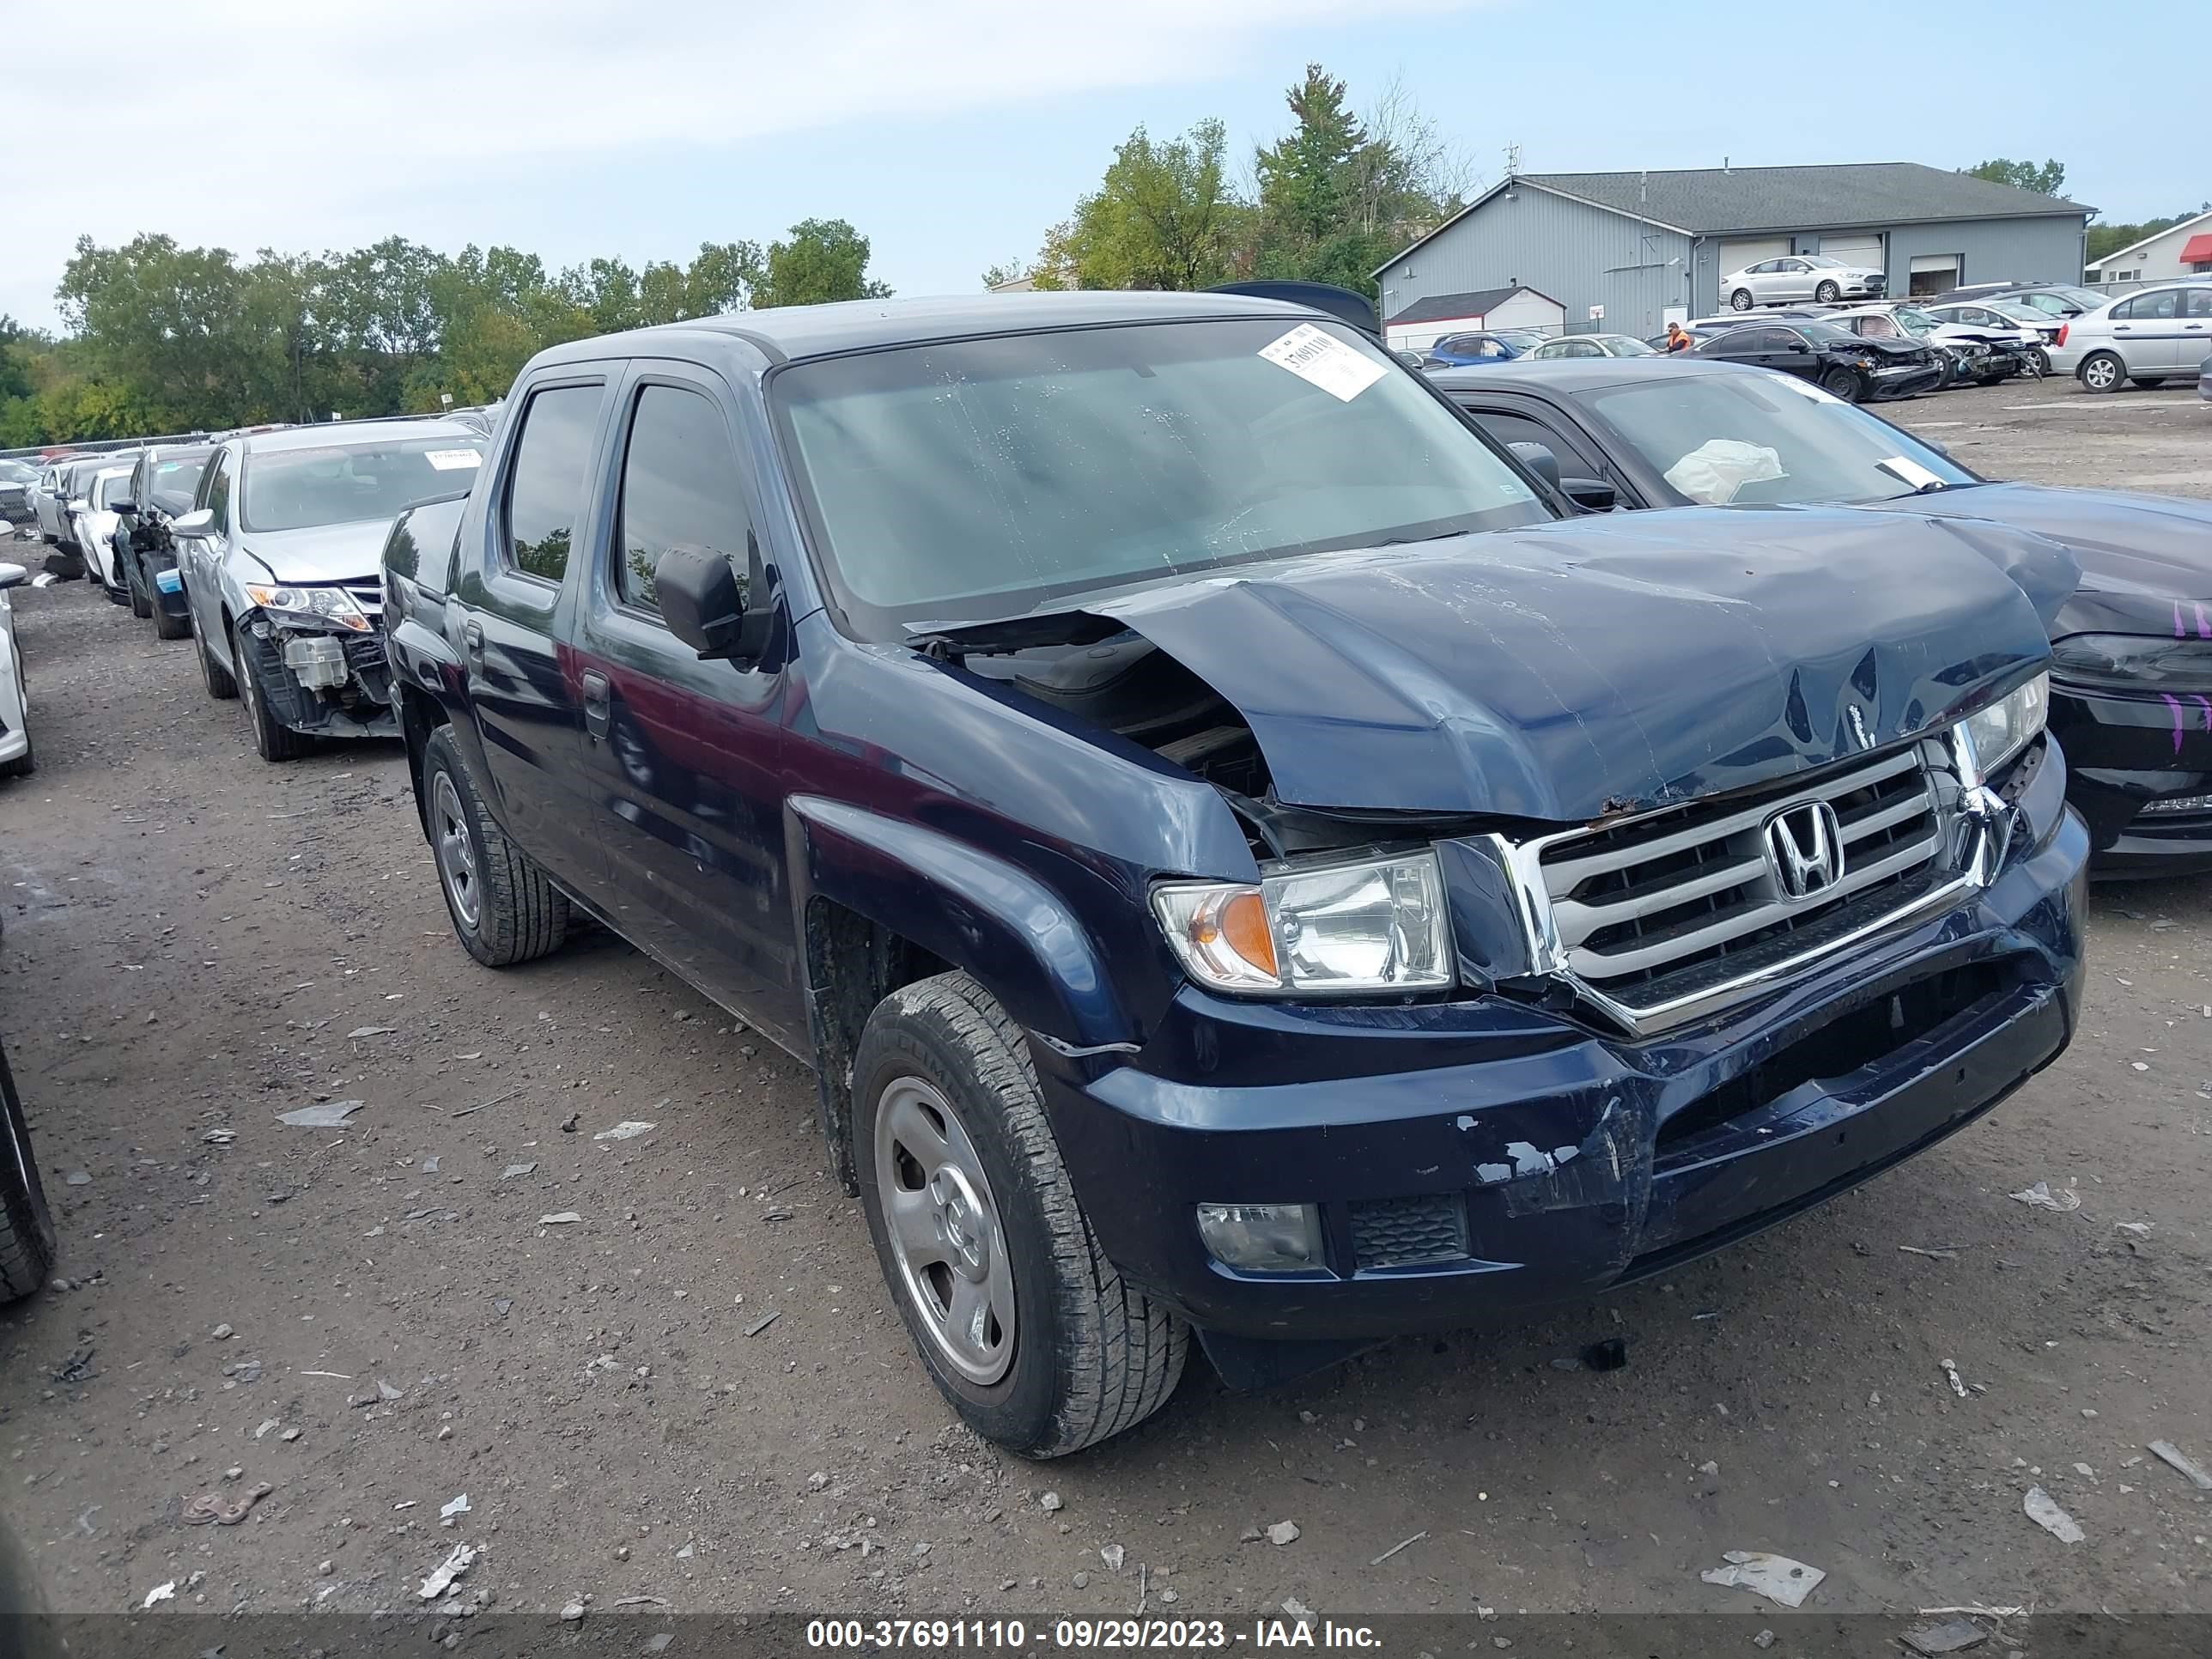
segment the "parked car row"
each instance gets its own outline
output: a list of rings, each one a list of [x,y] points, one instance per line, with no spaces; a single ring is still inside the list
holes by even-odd
[[[311,735],[398,733],[439,888],[460,947],[489,969],[545,957],[586,917],[619,934],[816,1070],[827,1164],[860,1202],[890,1294],[937,1388],[976,1432],[1028,1456],[1068,1454],[1129,1428],[1164,1403],[1194,1346],[1233,1386],[1280,1381],[1404,1333],[1470,1324],[1638,1279],[1796,1214],[1972,1122],[2063,1051],[2079,1016],[2086,878],[2212,864],[2212,507],[1989,483],[1850,403],[1943,380],[1937,344],[1767,313],[1667,358],[1593,337],[1511,343],[1517,366],[1415,373],[1339,317],[1252,296],[1089,292],[763,311],[563,344],[533,357],[493,420],[360,423],[231,436],[203,447],[186,511],[135,479],[114,500],[122,574],[178,595],[211,696],[240,695],[259,753],[283,759]]]

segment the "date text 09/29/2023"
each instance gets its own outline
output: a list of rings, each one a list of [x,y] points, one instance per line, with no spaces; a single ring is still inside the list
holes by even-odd
[[[1060,1619],[1033,1628],[1020,1620],[814,1620],[806,1626],[807,1646],[823,1650],[941,1651],[967,1650],[1151,1650],[1320,1648],[1353,1650],[1379,1650],[1382,1638],[1370,1626],[1297,1618],[1260,1618],[1240,1628],[1218,1619]]]

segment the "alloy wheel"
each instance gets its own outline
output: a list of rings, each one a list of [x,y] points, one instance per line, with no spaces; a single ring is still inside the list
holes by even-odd
[[[902,1285],[940,1357],[966,1381],[986,1387],[1004,1378],[1014,1358],[1017,1324],[1014,1285],[1003,1224],[977,1149],[946,1097],[931,1083],[909,1074],[890,1082],[878,1103],[874,1137],[875,1176],[891,1249]]]

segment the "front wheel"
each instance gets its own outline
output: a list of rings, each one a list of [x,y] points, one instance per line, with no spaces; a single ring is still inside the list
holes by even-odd
[[[1101,1250],[1060,1156],[1022,1029],[970,975],[955,971],[896,990],[869,1017],[851,1073],[863,1206],[885,1279],[925,1367],[956,1412],[978,1435],[1021,1455],[1045,1459],[1073,1453],[1123,1431],[1157,1411],[1171,1395],[1188,1356],[1188,1328],[1122,1278]]]
[[[2086,390],[2098,393],[2109,393],[2116,391],[2126,377],[2124,364],[2116,355],[2109,352],[2098,352],[2085,359],[2077,371],[2078,379]]]
[[[1828,369],[1822,376],[1820,383],[1823,390],[1842,401],[1853,404],[1860,403],[1864,394],[1864,387],[1858,375],[1851,370],[1839,366]]]
[[[1747,312],[1753,307],[1753,297],[1749,289],[1737,289],[1730,296],[1731,308],[1738,312]]]
[[[1823,281],[1815,288],[1814,297],[1816,302],[1826,305],[1833,305],[1841,295],[1838,285],[1834,281]]]
[[[11,1302],[30,1294],[46,1282],[56,1254],[56,1233],[28,1137],[23,1110],[3,1052],[0,1050],[0,1302]]]
[[[258,752],[264,761],[276,763],[297,758],[310,751],[312,738],[282,722],[270,705],[263,670],[257,663],[251,640],[243,623],[233,631],[233,652],[240,699],[245,708]]]
[[[2034,348],[2027,355],[2027,372],[2033,378],[2039,380],[2047,376],[2051,371],[2052,365],[2047,351],[2040,348]]]
[[[143,621],[151,617],[155,610],[143,563],[136,550],[127,548],[119,555],[129,605],[134,617]]]
[[[447,908],[457,935],[472,957],[488,967],[506,967],[545,957],[563,944],[570,920],[569,902],[540,867],[511,842],[488,811],[454,744],[450,726],[439,726],[424,746],[421,788],[428,832]]]

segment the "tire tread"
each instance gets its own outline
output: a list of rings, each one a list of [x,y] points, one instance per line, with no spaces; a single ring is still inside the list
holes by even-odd
[[[1027,1170],[1049,1232],[1057,1312],[1070,1341],[1061,1365],[1060,1405],[1048,1438],[1025,1450],[1030,1456],[1054,1457],[1073,1453],[1121,1433],[1159,1409],[1171,1395],[1187,1361],[1190,1332],[1182,1321],[1125,1280],[1104,1255],[1073,1191],[1042,1105],[1038,1081],[1024,1030],[970,975],[957,971],[916,981],[894,992],[883,1006],[904,1020],[937,1020],[974,1060],[976,1083],[1004,1107],[1003,1127]]]
[[[477,840],[480,884],[479,926],[473,936],[454,918],[456,933],[475,959],[489,967],[515,966],[550,955],[564,943],[573,917],[568,899],[534,861],[513,843],[494,819],[446,726],[432,733],[422,760],[425,790],[432,769],[443,769],[452,777]]]

